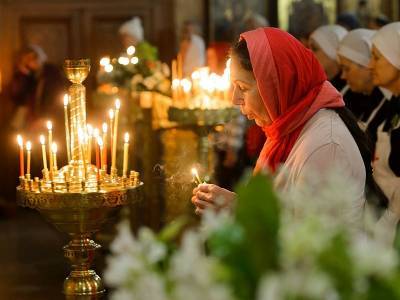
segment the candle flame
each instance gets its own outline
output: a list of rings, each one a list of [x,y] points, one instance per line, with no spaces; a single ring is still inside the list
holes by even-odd
[[[198,176],[198,172],[196,168],[192,168],[191,171],[192,175],[197,177]]]
[[[130,54],[130,56],[134,54],[136,50],[134,46],[130,46],[126,49],[128,50],[126,51],[129,56]]]
[[[111,109],[109,111],[109,118],[112,119],[114,118],[114,111],[115,110]]]
[[[32,145],[30,141],[27,141],[26,143],[26,147],[27,151],[31,151],[32,147]]]
[[[101,137],[98,137],[97,140],[98,144],[100,148],[103,147],[103,141]]]
[[[64,94],[63,103],[64,101],[64,106],[68,106],[69,100],[69,95],[68,94]]]
[[[103,133],[107,133],[108,128],[107,123],[104,122],[102,125],[102,129]]]
[[[54,141],[54,144],[53,142],[51,148],[53,153],[56,154],[57,152],[57,145]]]
[[[126,132],[124,136],[125,143],[129,143],[129,133]]]
[[[121,100],[117,98],[115,102],[115,106],[117,110],[119,110],[121,105],[120,101]]]
[[[93,130],[93,135],[95,139],[96,137],[96,140],[99,136],[99,130],[100,129],[96,128]]]
[[[23,147],[23,140],[22,136],[18,134],[17,137],[17,142],[20,147]]]
[[[46,125],[48,130],[52,130],[52,122],[51,121],[47,121]]]
[[[93,136],[93,126],[91,124],[87,124],[87,131],[89,136]]]
[[[100,65],[104,67],[105,67],[110,64],[110,58],[108,57],[104,57],[100,59]]]
[[[180,84],[180,80],[178,79],[173,79],[172,84],[172,88],[174,89],[178,88],[178,87]]]
[[[41,144],[41,145],[45,145],[45,136],[44,135],[40,135],[39,139]]]
[[[181,80],[181,85],[185,93],[189,93],[192,88],[192,84],[191,81],[186,78],[185,78]]]
[[[131,61],[132,64],[137,64],[139,62],[139,58],[135,56],[133,57],[132,57],[130,61]]]

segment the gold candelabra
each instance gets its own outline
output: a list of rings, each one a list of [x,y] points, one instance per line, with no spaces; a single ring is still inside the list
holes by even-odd
[[[52,137],[52,124],[48,123],[49,135],[49,149],[50,169],[47,169],[46,148],[41,138],[44,168],[42,178],[36,177],[32,178],[30,171],[30,155],[31,143],[26,143],[27,153],[27,171],[24,175],[24,160],[22,139],[19,135],[18,141],[20,145],[20,184],[17,188],[17,201],[19,205],[37,210],[59,230],[70,235],[71,239],[68,245],[64,246],[64,256],[70,260],[73,269],[65,280],[63,291],[67,298],[75,297],[93,299],[105,291],[101,278],[90,267],[94,257],[94,252],[102,247],[90,239],[91,235],[100,230],[102,224],[109,218],[115,215],[122,206],[140,199],[138,191],[143,184],[139,179],[139,173],[131,170],[128,177],[126,168],[127,152],[127,140],[124,149],[124,170],[122,176],[118,176],[115,160],[117,123],[114,123],[113,159],[111,171],[107,174],[107,165],[103,166],[103,158],[100,166],[98,151],[96,155],[96,166],[92,164],[88,154],[91,150],[87,139],[88,131],[86,124],[86,103],[85,88],[83,83],[90,71],[90,62],[87,58],[78,60],[65,60],[64,69],[67,77],[72,83],[68,91],[69,101],[64,102],[66,118],[66,133],[68,160],[68,165],[57,169],[56,146],[51,145]],[[104,145],[102,140],[99,146]]]

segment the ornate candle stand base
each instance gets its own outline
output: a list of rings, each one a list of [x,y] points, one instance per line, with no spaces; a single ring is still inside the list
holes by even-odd
[[[210,165],[209,160],[210,147],[209,138],[209,134],[214,130],[217,125],[222,125],[228,122],[238,115],[238,109],[234,107],[215,108],[211,109],[191,108],[186,108],[170,107],[168,111],[168,116],[169,120],[175,122],[182,127],[188,127],[196,133],[199,139],[198,146],[198,152],[199,162],[207,172],[205,179],[208,180],[212,171],[208,169]]]
[[[70,192],[66,190],[67,183],[58,182],[55,190],[47,189],[38,182],[21,178],[21,184],[17,189],[17,202],[21,206],[38,210],[43,217],[51,223],[59,230],[70,235],[71,241],[64,247],[64,256],[71,261],[72,271],[65,280],[63,292],[68,298],[91,299],[104,293],[105,290],[101,279],[91,267],[96,251],[102,247],[91,239],[92,234],[96,233],[107,220],[116,215],[121,207],[140,199],[138,191],[143,184],[138,181],[137,173],[132,171],[132,175],[129,179],[120,177],[112,177],[104,174],[104,180],[101,185],[92,190],[76,192]]]

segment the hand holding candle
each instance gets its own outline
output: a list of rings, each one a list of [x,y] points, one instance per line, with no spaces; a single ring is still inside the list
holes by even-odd
[[[20,172],[20,176],[24,176],[24,161],[23,144],[23,139],[21,135],[17,135],[17,142],[19,146],[20,154],[19,152]]]
[[[123,177],[125,177],[127,176],[128,162],[128,158],[129,140],[129,134],[127,133],[125,133],[124,140],[124,144],[123,161],[123,174],[122,172]]]

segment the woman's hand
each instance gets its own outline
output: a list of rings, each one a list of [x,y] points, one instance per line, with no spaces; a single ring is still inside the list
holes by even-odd
[[[203,213],[206,208],[211,209],[218,210],[222,208],[232,208],[236,195],[236,194],[230,191],[213,184],[208,184],[204,183],[199,185],[193,191],[192,203],[196,206],[195,213],[199,215],[203,214]]]

